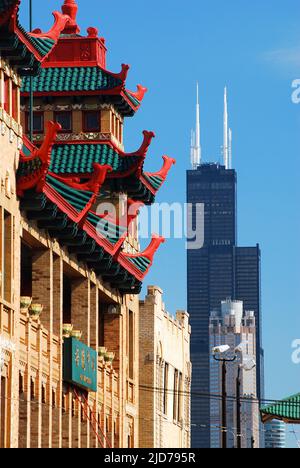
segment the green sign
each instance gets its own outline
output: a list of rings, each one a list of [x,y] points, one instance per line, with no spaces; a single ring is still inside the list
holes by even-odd
[[[63,367],[64,374],[64,381],[93,392],[97,392],[97,353],[94,349],[90,348],[83,343],[73,338],[64,338],[64,369]]]

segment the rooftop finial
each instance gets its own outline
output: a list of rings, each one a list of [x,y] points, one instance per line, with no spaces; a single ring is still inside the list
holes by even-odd
[[[63,32],[65,34],[79,34],[80,30],[80,28],[78,27],[76,19],[78,10],[78,6],[76,2],[76,0],[64,0],[64,5],[63,3],[62,10],[63,14],[68,15],[71,19]]]

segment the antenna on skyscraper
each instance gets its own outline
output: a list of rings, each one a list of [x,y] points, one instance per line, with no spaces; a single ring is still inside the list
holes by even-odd
[[[191,152],[191,160],[192,168],[195,169],[201,164],[201,139],[200,118],[200,114],[199,93],[199,86],[197,82],[197,92],[196,113],[196,128],[195,132],[193,131],[192,130]]]
[[[224,92],[224,122],[223,120],[224,125],[223,134],[223,159],[225,168],[228,169],[229,167],[229,156],[228,137],[229,137],[228,132],[228,114],[227,93],[227,87],[225,87]]]
[[[229,169],[232,169],[232,130],[233,129],[229,128]]]

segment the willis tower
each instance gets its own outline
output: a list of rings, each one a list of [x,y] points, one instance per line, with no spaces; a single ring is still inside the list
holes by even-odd
[[[244,301],[244,310],[255,311],[257,330],[257,390],[258,398],[263,398],[264,381],[261,315],[261,300],[260,249],[258,245],[251,247],[237,247],[237,173],[232,167],[231,131],[228,127],[227,100],[227,90],[224,95],[224,143],[223,147],[224,159],[223,164],[205,164],[201,162],[199,100],[197,87],[196,131],[192,135],[192,145],[191,156],[192,170],[187,170],[187,204],[204,204],[204,244],[201,249],[187,249],[187,277],[188,309],[192,326],[191,353],[193,369],[192,388],[192,448],[210,448],[210,374],[209,321],[211,311],[220,310],[222,301],[228,298]],[[197,220],[192,219],[194,227]]]

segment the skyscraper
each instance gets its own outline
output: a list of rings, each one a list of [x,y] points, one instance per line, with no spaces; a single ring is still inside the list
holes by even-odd
[[[256,326],[254,313],[250,311],[244,312],[243,301],[222,301],[221,311],[212,311],[210,318],[210,349],[223,345],[228,345],[231,351],[227,353],[227,358],[234,358],[234,348],[243,343],[242,361],[251,363],[251,367],[241,367],[241,355],[237,360],[227,364],[226,383],[226,388],[228,396],[236,395],[236,382],[239,375],[240,383],[241,409],[240,414],[240,427],[238,423],[237,402],[231,398],[227,401],[227,448],[238,447],[237,434],[241,434],[241,448],[259,448],[260,444],[259,429],[259,407],[257,403],[257,379],[255,366],[256,360]],[[210,405],[211,427],[211,448],[222,448],[222,403],[220,398],[211,397]],[[214,360],[212,355],[210,361],[210,394],[219,396],[222,392],[222,364]]]
[[[192,443],[193,447],[205,448],[210,446],[210,401],[209,397],[210,381],[209,317],[212,310],[220,310],[221,303],[224,299],[229,298],[243,301],[245,309],[254,311],[257,324],[257,356],[261,356],[258,361],[257,372],[258,396],[262,396],[263,380],[263,353],[261,343],[260,277],[260,251],[259,246],[249,248],[237,247],[237,175],[235,170],[230,168],[232,160],[231,139],[231,130],[228,129],[227,92],[225,90],[224,101],[224,164],[200,163],[187,172],[187,202],[193,205],[204,204],[204,245],[200,250],[187,249],[187,274],[188,308],[190,314],[192,330],[191,347],[191,354],[193,367],[192,394]],[[194,229],[196,221],[193,217],[192,221]],[[197,122],[196,128],[201,128]]]

